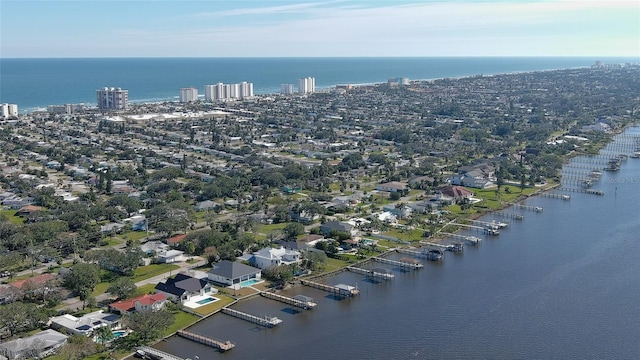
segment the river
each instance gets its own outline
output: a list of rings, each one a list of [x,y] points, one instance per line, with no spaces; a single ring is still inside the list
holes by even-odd
[[[604,196],[571,192],[571,201],[537,196],[528,199],[524,204],[543,207],[542,213],[511,208],[507,212],[524,214],[524,221],[513,221],[488,215],[482,219],[508,221],[511,225],[495,237],[468,233],[485,238],[478,246],[467,246],[461,255],[447,252],[442,262],[425,262],[425,268],[404,272],[393,269],[396,279],[379,283],[368,282],[362,275],[344,272],[325,280],[329,283],[357,284],[361,292],[359,297],[337,300],[322,291],[303,286],[287,291],[288,295],[303,294],[314,298],[319,305],[313,310],[296,312],[285,304],[259,297],[240,302],[233,308],[254,314],[276,316],[284,322],[269,330],[223,314],[217,314],[191,327],[190,331],[236,342],[236,348],[222,355],[209,348],[175,336],[155,346],[182,357],[196,359],[444,359],[640,359],[640,207],[640,159],[628,158],[617,173],[605,172],[593,189],[603,191]],[[603,153],[633,152],[616,146],[622,142],[620,137],[604,149]],[[640,128],[634,127],[625,132],[627,142],[633,136],[640,136]]]

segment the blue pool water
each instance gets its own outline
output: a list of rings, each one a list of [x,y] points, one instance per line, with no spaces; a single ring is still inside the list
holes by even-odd
[[[251,280],[246,280],[241,282],[240,285],[240,287],[247,287],[255,284],[261,282],[261,280],[255,279],[249,279]]]
[[[123,330],[120,330],[116,331],[112,331],[114,338],[118,338],[126,335],[127,333],[127,332]]]
[[[209,303],[212,302],[216,301],[216,299],[209,297],[206,298],[198,301],[196,303],[200,305],[204,305]]]

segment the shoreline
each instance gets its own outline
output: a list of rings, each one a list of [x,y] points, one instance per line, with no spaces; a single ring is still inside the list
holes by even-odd
[[[584,69],[589,69],[591,65],[581,65],[583,66],[555,67],[537,70],[515,70],[515,71],[479,73],[463,75],[445,76],[440,76],[429,78],[425,78],[409,79],[410,83],[425,83],[449,79],[458,80],[479,77],[485,77],[507,75],[521,75],[547,72],[564,71]],[[355,88],[358,87],[379,86],[387,83],[387,80],[375,80],[370,82],[364,82],[352,83],[345,81],[327,85],[318,86],[315,91],[322,94],[333,90],[340,85],[350,85]],[[98,105],[91,101],[82,101],[80,102],[68,102],[52,104],[32,106],[26,107],[19,111],[19,115],[29,115],[36,112],[45,111],[48,106],[59,106],[67,104],[80,105],[86,106],[90,109],[94,109]],[[177,95],[173,95],[166,97],[133,99],[129,99],[129,105],[141,106],[167,103],[180,103]],[[286,96],[307,95],[309,94],[299,94],[296,92],[292,94],[282,94],[278,92],[270,92],[267,90],[262,90],[265,92],[256,91],[254,99],[263,97],[278,96]],[[264,87],[274,90],[278,88],[274,86]],[[204,101],[202,98],[197,101]],[[15,102],[20,106],[19,102]]]

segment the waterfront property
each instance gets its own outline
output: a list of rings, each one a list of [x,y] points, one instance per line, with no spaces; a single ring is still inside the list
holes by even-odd
[[[241,283],[245,281],[257,281],[261,279],[261,269],[250,266],[241,263],[224,260],[212,266],[214,267],[208,272],[208,277],[211,281],[238,289],[243,286]]]
[[[184,306],[191,309],[195,309],[208,304],[219,301],[221,299],[207,295],[195,295],[197,296],[193,296],[187,301],[183,301],[183,306]]]
[[[183,303],[190,301],[192,297],[209,295],[217,293],[217,289],[210,285],[206,279],[198,279],[181,273],[172,278],[168,279],[164,282],[158,283],[155,288],[157,292],[162,293],[173,301]]]
[[[106,313],[101,310],[95,312],[89,313],[81,317],[77,317],[67,314],[51,318],[51,327],[54,329],[61,330],[69,334],[81,335],[86,336],[91,336],[95,330],[101,327],[107,327],[111,329],[119,329],[121,317],[116,314]]]
[[[167,296],[163,293],[158,293],[154,294],[145,294],[137,297],[116,302],[109,304],[109,311],[123,315],[128,314],[132,314],[133,312],[150,310],[155,311],[162,309],[167,301]]]

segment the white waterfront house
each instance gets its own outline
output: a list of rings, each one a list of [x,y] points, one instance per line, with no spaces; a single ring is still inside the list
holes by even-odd
[[[266,269],[274,266],[295,264],[301,262],[301,255],[299,251],[295,250],[285,249],[284,247],[276,248],[267,247],[255,252],[251,258],[252,264],[261,269]]]

